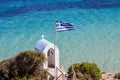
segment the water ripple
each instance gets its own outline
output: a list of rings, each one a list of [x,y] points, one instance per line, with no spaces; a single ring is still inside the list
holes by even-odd
[[[46,11],[57,10],[61,10],[61,9],[63,10],[71,8],[86,9],[98,9],[109,8],[113,8],[120,7],[120,1],[103,1],[105,0],[100,1],[96,0],[97,1],[87,0],[82,0],[84,1],[69,2],[61,2],[47,3],[40,3],[32,5],[26,5],[15,7],[17,6],[13,7],[12,8],[12,9],[6,11],[0,12],[0,17],[9,17],[16,16],[18,15],[27,13],[31,11]],[[4,7],[5,6],[1,7],[4,8]]]

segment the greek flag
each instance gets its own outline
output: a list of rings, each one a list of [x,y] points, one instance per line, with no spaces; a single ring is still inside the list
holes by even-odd
[[[69,23],[65,22],[56,21],[56,30],[57,32],[70,30],[74,30],[74,24],[73,23]]]

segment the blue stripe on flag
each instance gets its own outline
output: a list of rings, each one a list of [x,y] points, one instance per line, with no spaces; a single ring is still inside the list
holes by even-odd
[[[74,24],[73,23],[69,23],[56,21],[56,31],[65,31],[70,30],[74,30]]]

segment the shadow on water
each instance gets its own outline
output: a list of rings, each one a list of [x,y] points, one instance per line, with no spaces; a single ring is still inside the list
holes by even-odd
[[[18,8],[14,7],[12,9],[2,12],[0,12],[0,16],[1,18],[4,17],[11,17],[16,16],[18,15],[27,13],[34,10],[35,11],[45,11],[60,10],[72,8],[83,9],[100,9],[109,8],[113,8],[120,7],[120,1],[115,0],[117,1],[114,1],[110,0],[112,1],[108,0],[100,0],[102,1],[98,0],[93,1],[95,0],[82,0],[84,1],[70,2],[61,2],[47,3],[39,3],[35,5],[30,5],[18,7],[16,7]]]

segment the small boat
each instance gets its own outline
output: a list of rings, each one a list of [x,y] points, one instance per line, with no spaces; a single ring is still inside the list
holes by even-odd
[[[56,31],[59,31],[57,32],[61,31],[74,30],[74,26],[73,23],[68,23],[60,22],[56,22]]]

